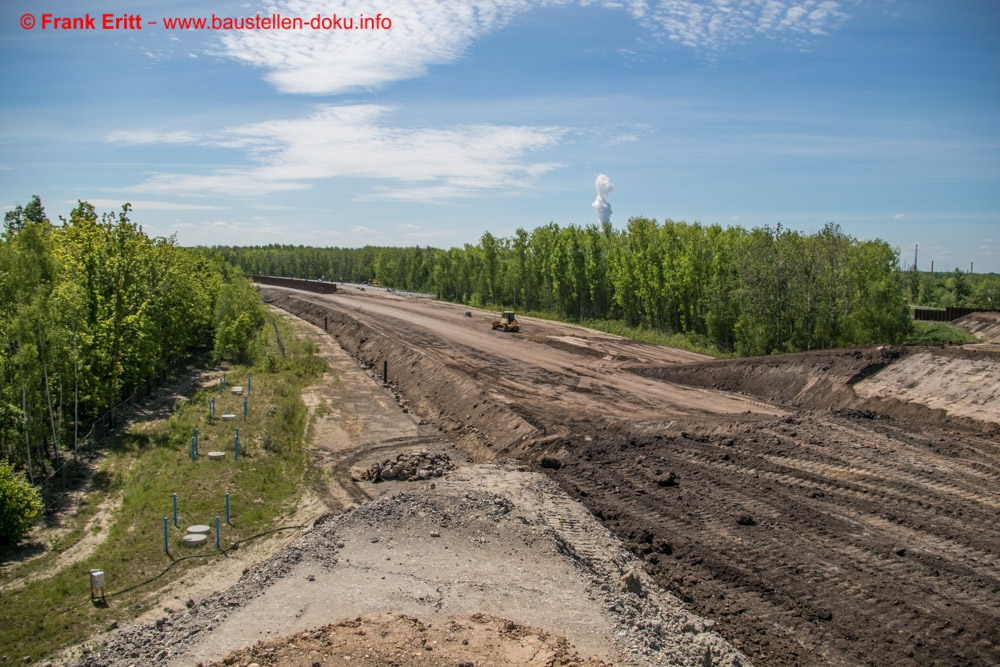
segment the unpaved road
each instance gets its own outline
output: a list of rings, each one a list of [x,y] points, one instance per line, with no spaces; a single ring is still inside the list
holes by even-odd
[[[396,396],[426,425],[440,427],[473,461],[512,457],[535,470],[543,470],[641,557],[652,579],[687,602],[692,612],[716,621],[716,630],[761,665],[1000,665],[1000,448],[994,415],[1000,394],[981,387],[997,388],[1000,357],[996,353],[943,349],[873,349],[821,352],[755,360],[707,361],[697,355],[627,341],[567,325],[527,320],[520,335],[489,331],[490,314],[439,303],[347,289],[324,296],[268,288],[278,306],[322,327],[344,348],[380,373],[385,359]],[[894,391],[891,374],[864,396],[852,387],[904,361],[918,375],[930,362],[950,372],[968,362],[986,370],[978,381],[954,390],[947,407],[919,403],[920,385],[936,374],[914,377],[913,396]],[[950,410],[949,406],[975,403],[975,410]]]
[[[655,586],[637,557],[547,476],[512,462],[468,464],[452,439],[414,413],[402,396],[371,377],[324,332],[298,320],[299,333],[314,340],[332,371],[303,394],[312,414],[308,434],[313,465],[320,471],[295,522],[316,523],[299,538],[268,554],[239,552],[191,577],[183,590],[171,585],[158,609],[142,623],[111,632],[106,645],[79,663],[93,667],[148,664],[307,665],[538,665],[687,665],[691,667],[750,667],[750,661],[715,632],[713,623],[687,611],[681,601]],[[444,474],[420,481],[365,482],[358,479],[374,460],[413,460],[433,454]]]

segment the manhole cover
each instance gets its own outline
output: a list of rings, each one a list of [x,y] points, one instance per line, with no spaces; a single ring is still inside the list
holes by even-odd
[[[191,533],[183,537],[183,542],[185,546],[195,547],[207,543],[208,535],[201,533]]]

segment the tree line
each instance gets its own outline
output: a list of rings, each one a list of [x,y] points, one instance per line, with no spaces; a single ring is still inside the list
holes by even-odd
[[[752,355],[836,347],[854,344],[901,342],[912,328],[898,253],[882,240],[858,240],[831,223],[812,235],[780,227],[740,228],[634,217],[620,230],[609,224],[561,227],[555,223],[500,238],[486,231],[477,244],[446,250],[427,248],[322,248],[295,246],[215,247],[201,250],[253,273],[357,282],[376,278],[385,287],[434,293],[441,299],[479,306],[501,306],[578,320],[621,320],[630,325],[685,334],[725,352]]]
[[[57,224],[49,220],[38,196],[31,201],[6,213],[0,243],[0,449],[3,458],[36,480],[46,477],[69,453],[75,453],[88,421],[119,402],[132,387],[163,369],[169,362],[197,348],[215,349],[217,356],[237,360],[245,356],[264,318],[256,291],[235,267],[177,245],[175,238],[151,238],[131,219],[128,203],[117,212],[98,215],[93,206],[82,201]]]
[[[910,303],[920,306],[936,308],[957,307],[966,307],[990,310],[1000,310],[1000,276],[993,274],[976,274],[966,273],[957,268],[950,272],[922,272],[912,269],[904,272],[904,287]]]

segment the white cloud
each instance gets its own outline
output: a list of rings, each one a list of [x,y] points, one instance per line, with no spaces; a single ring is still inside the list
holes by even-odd
[[[199,210],[218,210],[226,207],[196,203],[182,203],[152,200],[108,199],[89,199],[88,202],[96,208],[108,208],[114,210],[120,210],[122,205],[127,201],[131,204],[133,211],[176,211]],[[74,205],[78,204],[76,200],[66,202]]]
[[[391,82],[423,76],[430,66],[450,63],[463,56],[475,41],[506,26],[529,11],[545,6],[599,4],[609,10],[624,10],[653,33],[695,49],[714,52],[758,36],[769,38],[788,37],[799,40],[811,35],[823,35],[842,24],[848,17],[837,0],[625,0],[618,2],[585,0],[399,0],[389,3],[378,0],[271,0],[256,13],[302,18],[339,16],[357,21],[360,16],[373,17],[381,12],[393,21],[388,30],[317,30],[223,31],[220,54],[266,71],[264,77],[284,93],[337,94],[353,90],[378,88]]]
[[[108,140],[115,143],[121,143],[135,145],[168,143],[166,144],[187,144],[196,142],[196,136],[187,131],[164,132],[155,130],[118,130],[108,134]]]
[[[392,20],[388,30],[330,30],[228,31],[222,37],[223,52],[230,57],[269,70],[265,78],[282,91],[297,93],[336,93],[354,89],[378,87],[389,82],[424,75],[428,66],[450,62],[460,57],[474,40],[504,26],[514,17],[540,4],[552,4],[551,0],[535,3],[528,0],[397,0],[389,4],[379,0],[276,0],[265,5],[261,15],[278,14],[306,19],[317,16],[352,18],[356,23],[359,16],[373,17],[381,13]]]
[[[807,35],[823,35],[841,25],[849,17],[836,0],[719,0],[709,1],[687,0],[660,0],[642,22],[654,31],[663,33],[667,38],[693,48],[717,51],[736,43],[747,41],[754,37],[801,39]]]
[[[218,170],[206,175],[159,173],[129,190],[137,192],[163,194],[251,196],[306,189],[317,180],[341,177],[375,179],[376,186],[358,194],[358,198],[432,201],[463,197],[494,189],[521,187],[558,166],[552,163],[526,161],[526,154],[553,146],[567,133],[564,128],[536,126],[468,125],[445,129],[396,127],[384,120],[390,109],[376,105],[326,106],[319,107],[313,115],[300,119],[268,121],[230,128],[201,143],[240,149],[259,165],[251,168]]]
[[[893,218],[899,220],[904,218],[906,216],[902,213],[898,213],[893,215]]]

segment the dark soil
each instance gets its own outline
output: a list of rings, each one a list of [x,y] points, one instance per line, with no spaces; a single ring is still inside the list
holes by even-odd
[[[605,335],[526,318],[520,335],[479,332],[487,318],[464,318],[464,307],[343,292],[330,296],[281,296],[275,304],[322,326],[324,315],[340,345],[369,365],[390,358],[390,379],[420,417],[454,434],[474,459],[510,455],[549,474],[644,559],[653,579],[688,602],[692,611],[717,621],[716,629],[760,665],[1000,665],[1000,445],[996,424],[949,418],[945,412],[885,397],[860,401],[850,387],[911,352],[903,348],[862,348],[743,360],[657,362],[652,347],[623,340],[617,351]],[[943,358],[977,352],[926,348]],[[746,397],[746,411],[732,409],[738,395]],[[694,401],[681,385],[701,387]]]

